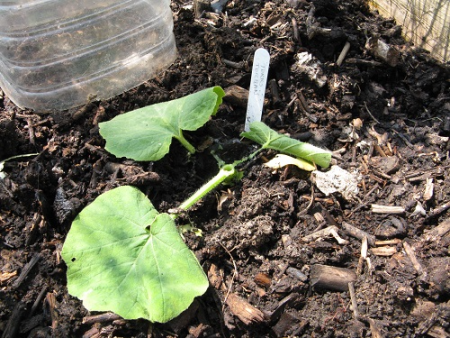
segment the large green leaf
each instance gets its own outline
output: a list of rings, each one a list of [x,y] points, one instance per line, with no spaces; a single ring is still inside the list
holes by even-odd
[[[278,133],[270,128],[262,122],[253,122],[250,126],[250,130],[240,135],[260,144],[263,149],[272,149],[291,155],[298,157],[316,164],[324,168],[329,166],[331,159],[331,152],[322,149],[307,143],[301,142],[284,135]]]
[[[183,136],[183,130],[193,131],[204,125],[212,115],[216,113],[225,93],[221,87],[212,87],[178,99],[145,107],[120,115],[107,122],[99,123],[100,133],[106,141],[105,149],[118,157],[125,157],[140,161],[155,161],[160,159],[168,153],[172,138],[176,138],[191,152],[196,151]]]
[[[208,286],[208,281],[194,254],[190,251],[181,238],[173,220],[168,214],[159,214],[145,195],[134,187],[124,186],[109,191],[101,195],[77,216],[68,235],[61,254],[67,265],[67,280],[69,293],[82,300],[85,307],[91,311],[112,311],[126,319],[144,318],[154,322],[165,322],[177,316],[191,304],[194,298],[204,293]]]

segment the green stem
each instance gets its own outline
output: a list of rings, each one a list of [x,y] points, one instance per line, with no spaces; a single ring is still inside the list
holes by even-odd
[[[244,159],[237,160],[233,162],[233,166],[235,166],[235,167],[243,163],[251,160],[263,150],[263,148],[259,148],[259,149],[252,153],[246,157],[242,158]]]
[[[178,136],[173,136],[190,152],[188,153],[194,154],[196,151],[195,147],[190,144],[185,138],[183,135],[182,131],[180,129]]]
[[[183,210],[187,210],[191,207],[197,202],[218,186],[221,183],[226,179],[231,176],[235,173],[235,167],[231,164],[227,164],[220,169],[219,173],[210,180],[205,184],[190,197],[178,207]]]

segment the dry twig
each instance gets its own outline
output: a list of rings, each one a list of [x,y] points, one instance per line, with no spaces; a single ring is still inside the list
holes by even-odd
[[[351,300],[352,306],[353,316],[354,320],[359,320],[359,312],[358,312],[356,296],[353,282],[349,282],[348,284],[348,288]]]
[[[121,317],[114,313],[108,312],[100,314],[91,316],[84,317],[82,321],[82,324],[90,325],[98,322],[103,323],[107,322],[111,322],[115,320],[120,319]]]
[[[372,204],[371,206],[371,210],[373,213],[392,214],[402,214],[405,212],[405,208],[404,208],[400,206],[387,206],[375,204]]]
[[[230,251],[221,243],[220,244],[225,251],[227,252],[231,259],[233,264],[234,269],[231,281],[230,280],[230,285],[228,286],[228,290],[223,302],[224,304],[227,303],[228,296],[230,295],[235,277],[237,273],[237,267],[235,262],[232,256]]]
[[[12,286],[13,289],[15,289],[19,287],[21,285],[32,269],[39,260],[40,259],[40,255],[39,254],[35,254],[27,264],[23,268],[21,273],[17,280],[15,280]]]
[[[406,242],[404,242],[403,245],[404,248],[413,265],[413,266],[420,276],[422,276],[426,275],[426,274],[422,266],[419,262],[416,256],[413,248]]]
[[[427,240],[431,240],[435,238],[436,237],[441,237],[445,235],[449,232],[450,232],[450,219],[447,219],[441,223],[436,227],[425,233],[425,239]]]
[[[312,287],[320,289],[342,291],[348,291],[348,283],[356,281],[357,277],[356,273],[353,270],[331,266],[316,264],[311,266],[310,279],[310,283]]]
[[[258,309],[253,306],[245,300],[233,293],[230,293],[226,301],[226,302],[231,312],[241,320],[244,324],[248,325],[253,323],[264,322],[264,314]]]
[[[376,237],[362,230],[357,228],[349,223],[345,222],[342,222],[342,229],[346,232],[353,237],[363,240],[365,238],[366,238],[370,246],[374,246],[375,245]]]
[[[347,41],[342,50],[336,62],[336,64],[337,66],[341,66],[351,46],[349,42]]]
[[[316,241],[314,240],[322,239],[331,235],[332,236],[336,239],[338,243],[342,245],[346,245],[350,243],[346,240],[341,238],[338,234],[338,228],[335,226],[330,226],[326,228],[315,232],[302,238],[302,241],[307,242]]]
[[[378,247],[370,249],[370,252],[375,255],[380,256],[391,256],[397,253],[397,249],[395,247],[389,246],[381,246],[383,247]]]

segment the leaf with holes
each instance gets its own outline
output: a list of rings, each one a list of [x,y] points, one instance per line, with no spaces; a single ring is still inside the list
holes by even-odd
[[[67,265],[67,280],[69,293],[82,300],[85,307],[91,311],[112,311],[126,319],[144,318],[154,322],[167,322],[189,307],[195,297],[202,295],[208,287],[208,280],[195,256],[184,243],[171,216],[164,213],[158,213],[146,196],[135,187],[123,186],[109,191],[99,196],[77,216],[68,235],[61,254]]]

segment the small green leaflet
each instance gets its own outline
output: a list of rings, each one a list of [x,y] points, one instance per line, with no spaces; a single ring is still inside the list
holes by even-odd
[[[301,142],[284,135],[278,133],[270,128],[262,122],[255,121],[251,124],[248,132],[241,133],[241,136],[245,137],[261,145],[263,149],[271,149],[303,159],[316,164],[326,169],[330,165],[331,157],[331,152],[322,149],[307,143]]]
[[[195,256],[184,243],[175,225],[173,218],[169,214],[158,213],[147,197],[135,187],[123,186],[109,191],[99,196],[76,217],[69,232],[61,254],[67,265],[67,280],[69,293],[82,300],[85,307],[91,311],[111,311],[126,319],[144,318],[154,322],[167,322],[189,307],[195,297],[202,295],[208,288],[208,280]]]
[[[106,150],[118,157],[126,157],[138,161],[155,161],[160,159],[168,153],[172,138],[179,140],[192,154],[196,149],[183,137],[183,130],[192,131],[196,130],[205,124],[211,116],[216,113],[225,93],[221,87],[215,86],[178,99],[148,106],[117,116],[110,121],[99,124],[99,132],[106,141]]]

